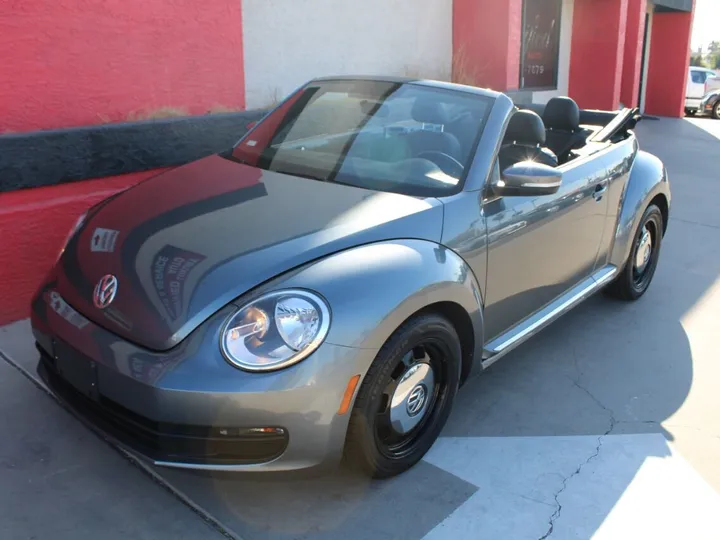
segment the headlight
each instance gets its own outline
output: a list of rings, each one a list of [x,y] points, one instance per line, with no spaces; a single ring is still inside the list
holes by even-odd
[[[299,362],[313,352],[325,340],[330,324],[330,311],[328,305],[321,297],[308,291],[290,289],[266,294],[248,304],[232,315],[225,325],[221,340],[222,351],[227,360],[237,367],[249,371],[269,371],[283,368]]]
[[[62,255],[67,246],[67,245],[83,225],[87,217],[87,212],[84,212],[76,221],[73,226],[69,231],[64,241],[58,254],[58,260]]]

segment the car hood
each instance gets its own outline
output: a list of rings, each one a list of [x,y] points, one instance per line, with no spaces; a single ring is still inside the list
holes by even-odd
[[[374,191],[295,177],[255,168],[214,155],[149,179],[93,208],[81,229],[68,244],[57,267],[56,286],[63,299],[88,318],[135,343],[158,351],[173,347],[211,315],[242,294],[281,273],[318,258],[358,245],[396,238],[417,238],[440,242],[443,214],[441,201]],[[107,274],[117,277],[117,293],[112,303],[101,310],[92,302],[95,285]]]

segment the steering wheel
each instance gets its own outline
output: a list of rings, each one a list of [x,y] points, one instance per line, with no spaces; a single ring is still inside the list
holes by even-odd
[[[430,150],[421,152],[415,157],[420,158],[426,157],[425,158],[434,163],[445,173],[459,179],[462,175],[464,171],[464,167],[462,163],[454,157],[444,152]],[[439,162],[432,158],[441,158]]]

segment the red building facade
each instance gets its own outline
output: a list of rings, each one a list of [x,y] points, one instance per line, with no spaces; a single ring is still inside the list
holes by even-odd
[[[569,83],[566,93],[584,108],[615,110],[621,105],[640,106],[646,114],[679,117],[683,115],[694,4],[692,0],[566,0],[569,10],[563,9],[562,16],[571,13],[572,21],[561,21],[571,25],[571,39],[557,38],[560,49],[569,48]],[[534,0],[508,0],[502,3],[491,0],[454,0],[454,45],[455,54],[462,54],[464,63],[484,67],[478,83],[500,90],[521,90],[523,37],[527,37],[532,22],[527,16],[527,6]],[[547,1],[548,9],[559,1]]]

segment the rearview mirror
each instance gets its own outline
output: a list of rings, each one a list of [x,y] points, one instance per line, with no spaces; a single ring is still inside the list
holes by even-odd
[[[492,190],[496,195],[507,196],[533,196],[553,194],[560,189],[562,178],[562,173],[553,167],[532,161],[525,161],[514,164],[503,171],[500,178],[492,186]]]

